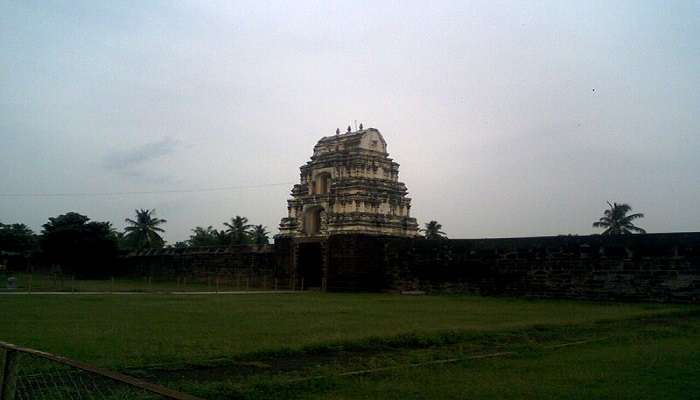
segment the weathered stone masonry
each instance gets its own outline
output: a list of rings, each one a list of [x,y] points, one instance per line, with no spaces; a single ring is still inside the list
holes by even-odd
[[[277,278],[284,281],[289,278],[289,260],[283,247],[276,248],[271,245],[255,246],[242,245],[225,248],[152,249],[135,252],[121,259],[121,274],[125,275],[142,277],[149,276],[162,279],[173,279],[185,277],[193,279],[203,279],[214,276],[231,279],[239,276],[254,280],[271,279]]]
[[[289,238],[279,238],[274,246],[255,247],[243,246],[227,249],[163,250],[140,253],[125,260],[134,273],[172,276],[218,274],[249,274],[282,280],[306,278],[306,288],[314,278],[303,274],[320,274],[328,291],[385,291],[422,290],[432,293],[465,293],[486,295],[569,298],[599,300],[650,301],[700,303],[700,233],[672,233],[611,237],[597,236],[563,236],[507,239],[431,240],[363,235],[332,235],[322,245],[323,271],[296,269],[295,259],[300,248]]]
[[[361,236],[343,236],[331,237],[329,243],[330,261],[328,290],[342,290],[362,288],[366,290],[424,290],[428,292],[453,292],[489,295],[571,298],[605,300],[700,302],[700,233],[671,233],[610,237],[598,236],[567,236],[501,239],[453,240],[430,241],[421,239],[381,238]]]
[[[406,185],[398,181],[398,164],[388,157],[386,142],[378,130],[371,128],[322,138],[316,145],[311,160],[300,168],[300,182],[292,188],[292,199],[288,200],[288,215],[280,222],[280,234],[285,237],[304,238],[324,238],[334,234],[354,233],[411,237],[417,235],[417,222],[410,215],[411,199],[407,197]]]

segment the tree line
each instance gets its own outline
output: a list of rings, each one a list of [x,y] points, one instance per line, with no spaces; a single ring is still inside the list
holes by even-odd
[[[210,225],[205,228],[200,226],[193,229],[189,241],[176,243],[174,247],[197,247],[220,246],[250,244],[262,245],[269,244],[269,233],[264,225],[250,225],[246,217],[236,216],[229,221],[223,223],[224,229],[218,230],[214,228]]]
[[[117,231],[110,222],[91,221],[89,217],[75,212],[71,212],[50,218],[42,227],[42,232],[37,235],[26,225],[21,223],[9,224],[0,223],[0,250],[7,252],[25,253],[39,250],[51,245],[59,239],[69,239],[74,242],[84,240],[92,241],[101,240],[113,242],[119,250],[139,250],[167,247],[162,235],[165,231],[162,226],[168,221],[157,217],[155,210],[136,209],[134,218],[125,218],[127,225],[122,232]],[[199,226],[193,228],[189,240],[178,242],[171,246],[180,248],[193,247],[220,246],[254,244],[258,245],[269,244],[270,234],[265,226],[249,224],[246,217],[237,216],[222,224],[225,229],[217,230],[210,225],[206,228]]]
[[[58,265],[71,265],[80,270],[90,270],[89,264],[115,259],[118,254],[136,250],[164,248],[166,244],[162,236],[167,220],[156,217],[156,210],[136,209],[134,218],[125,218],[126,226],[122,232],[116,230],[110,222],[91,221],[89,217],[75,212],[71,212],[50,218],[42,227],[42,232],[37,235],[27,226],[21,223],[9,224],[0,224],[0,258],[13,254],[38,256],[43,262]],[[222,229],[217,229],[210,225],[205,227],[198,226],[192,229],[189,239],[172,245],[176,248],[203,247],[218,247],[250,244],[263,245],[269,243],[269,233],[264,225],[251,225],[246,217],[236,216],[222,223]],[[593,227],[605,229],[601,235],[616,235],[638,233],[645,233],[645,230],[634,225],[633,221],[645,216],[640,213],[631,214],[632,207],[624,203],[608,203],[609,207],[598,221],[593,223]],[[442,230],[442,225],[436,221],[429,221],[421,231],[426,239],[445,239],[446,235]]]
[[[166,243],[162,236],[167,221],[156,216],[155,210],[136,209],[134,218],[125,218],[127,226],[120,232],[112,226],[111,222],[93,221],[87,216],[74,212],[70,212],[50,218],[42,227],[41,234],[36,234],[26,225],[21,223],[9,224],[0,223],[0,264],[6,257],[17,256],[30,256],[44,264],[67,267],[74,273],[81,275],[88,275],[96,270],[90,265],[113,263],[117,256],[131,251],[166,247]],[[222,224],[224,229],[218,230],[210,226],[193,228],[189,240],[175,243],[172,247],[178,248],[256,244],[260,245],[269,243],[269,233],[264,225],[250,225],[246,217],[237,216]]]
[[[114,249],[126,251],[165,247],[166,243],[161,235],[164,231],[163,226],[168,221],[157,217],[155,209],[136,209],[134,218],[125,218],[127,225],[122,232],[117,231],[110,222],[90,221],[89,217],[75,212],[71,212],[50,218],[39,235],[35,234],[27,225],[21,223],[9,224],[0,223],[0,251],[16,253],[32,253],[40,250],[45,251],[69,244],[92,244],[109,243]],[[265,226],[249,224],[248,218],[237,215],[221,225],[224,229],[217,229],[210,225],[206,227],[198,226],[192,229],[188,240],[175,243],[171,246],[177,248],[200,247],[219,247],[223,246],[253,244],[260,245],[269,244],[270,234]],[[638,233],[647,233],[644,229],[635,226],[633,221],[645,217],[642,213],[629,214],[632,208],[628,203],[608,203],[608,207],[599,220],[593,223],[593,227],[605,229],[601,235],[612,235]],[[440,223],[434,220],[427,223],[420,231],[426,239],[442,239],[447,238]]]

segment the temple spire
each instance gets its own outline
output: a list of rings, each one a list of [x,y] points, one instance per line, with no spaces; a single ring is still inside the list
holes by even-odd
[[[287,206],[288,215],[280,221],[280,232],[282,236],[297,238],[314,238],[320,240],[339,234],[363,234],[408,237],[416,237],[418,228],[416,219],[410,216],[411,199],[407,195],[406,185],[398,180],[398,164],[388,157],[386,142],[379,131],[373,128],[365,131],[363,125],[359,125],[359,130],[351,134],[341,135],[338,128],[335,135],[321,138],[315,146],[311,160],[300,167],[300,182],[293,187]],[[353,128],[348,125],[348,133]]]

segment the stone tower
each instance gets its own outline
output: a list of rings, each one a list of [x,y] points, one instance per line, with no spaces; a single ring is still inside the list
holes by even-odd
[[[410,217],[410,201],[405,184],[398,181],[398,164],[388,157],[386,142],[377,129],[369,128],[322,138],[316,145],[310,161],[300,167],[301,183],[294,185],[288,204],[288,216],[281,221],[280,232],[282,236],[298,238],[322,238],[334,234],[353,233],[412,237],[417,235],[417,224],[415,218]]]

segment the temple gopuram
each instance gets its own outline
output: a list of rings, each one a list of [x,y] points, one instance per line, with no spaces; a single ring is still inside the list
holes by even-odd
[[[282,219],[280,226],[280,236],[296,238],[322,239],[337,234],[364,234],[390,236],[412,237],[417,235],[417,221],[410,216],[411,199],[407,197],[407,187],[397,179],[399,164],[389,158],[386,142],[379,131],[373,128],[363,129],[361,125],[359,130],[340,134],[338,130],[334,136],[322,137],[315,146],[311,160],[300,168],[300,183],[293,186],[291,197],[288,201],[288,216]]]

